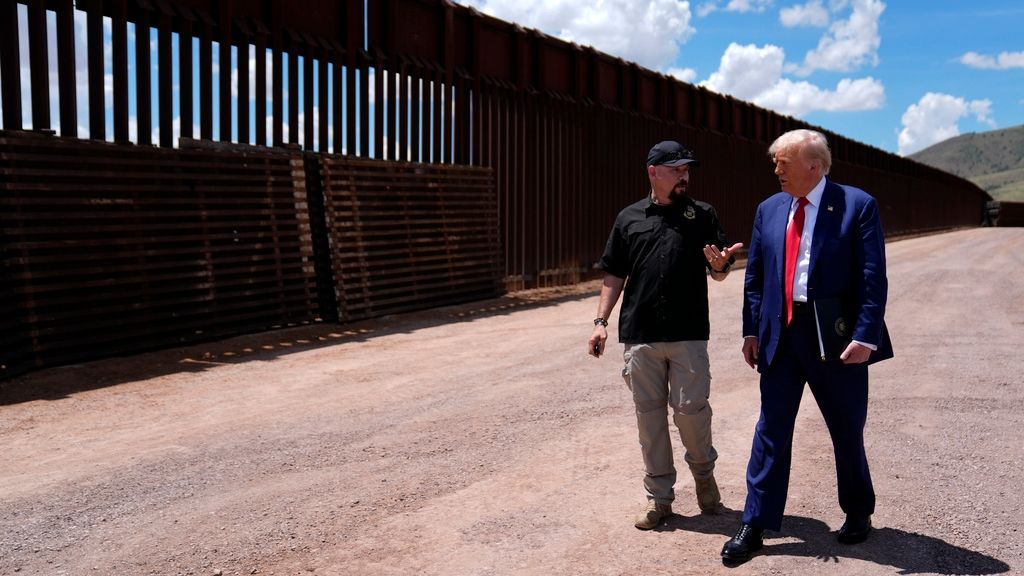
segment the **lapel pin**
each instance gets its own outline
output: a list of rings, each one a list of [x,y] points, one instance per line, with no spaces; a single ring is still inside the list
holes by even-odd
[[[828,207],[827,205],[827,210],[830,212],[834,211],[833,210],[833,206],[829,205]]]

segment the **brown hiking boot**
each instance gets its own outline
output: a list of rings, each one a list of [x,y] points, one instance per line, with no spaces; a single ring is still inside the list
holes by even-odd
[[[716,513],[721,502],[720,493],[717,484],[713,475],[703,479],[695,479],[695,489],[698,505],[702,512],[711,514]]]
[[[671,504],[664,504],[658,503],[653,500],[648,500],[646,506],[635,519],[635,527],[642,530],[649,530],[655,528],[660,522],[664,518],[672,514]]]

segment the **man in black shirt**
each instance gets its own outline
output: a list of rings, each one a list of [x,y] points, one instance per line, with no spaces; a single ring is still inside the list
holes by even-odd
[[[619,341],[625,345],[623,377],[633,396],[646,475],[643,481],[648,502],[634,522],[638,529],[651,529],[672,512],[676,474],[667,419],[667,406],[672,406],[674,420],[686,451],[685,459],[694,478],[698,505],[702,512],[715,513],[721,502],[713,471],[717,455],[711,440],[710,374],[707,347],[710,332],[706,273],[719,282],[726,277],[741,243],[726,248],[726,238],[712,205],[685,196],[690,168],[698,164],[692,153],[675,141],[663,141],[650,149],[646,167],[652,189],[644,199],[625,208],[617,217],[600,264],[605,273],[594,331],[588,343],[589,353],[597,358],[603,353],[607,339],[607,320],[624,288],[625,293],[619,317]]]

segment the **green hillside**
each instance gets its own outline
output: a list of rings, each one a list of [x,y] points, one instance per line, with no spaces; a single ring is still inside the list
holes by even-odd
[[[907,157],[969,179],[987,191],[997,200],[1024,202],[1024,125],[986,132],[964,134],[939,143]]]

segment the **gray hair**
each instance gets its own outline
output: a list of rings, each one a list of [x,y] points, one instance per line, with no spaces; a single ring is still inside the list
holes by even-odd
[[[785,133],[778,137],[770,146],[768,150],[769,157],[775,158],[776,152],[794,147],[799,147],[803,156],[820,161],[823,174],[828,174],[832,163],[831,154],[825,136],[817,131],[805,129],[797,129]]]

